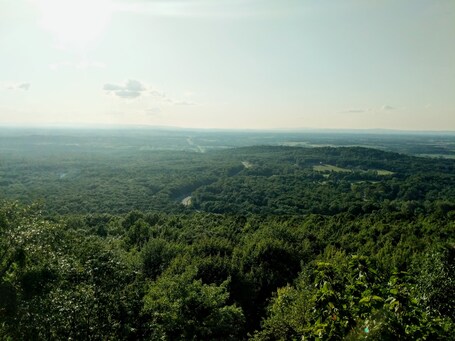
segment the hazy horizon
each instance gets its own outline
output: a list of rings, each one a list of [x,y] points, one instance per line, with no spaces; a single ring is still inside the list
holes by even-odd
[[[189,0],[78,0],[0,0],[0,41],[4,50],[0,67],[0,126],[74,126],[133,127],[138,126],[189,129],[256,130],[379,130],[450,132],[455,130],[455,2],[446,0],[415,0],[367,2],[357,0],[329,1]]]
[[[14,130],[19,131],[23,130],[30,131],[69,131],[73,130],[78,131],[129,131],[140,130],[145,131],[194,132],[244,133],[263,134],[267,133],[288,134],[331,134],[378,135],[455,135],[455,130],[422,130],[383,128],[309,128],[305,127],[299,128],[214,128],[188,127],[184,127],[165,125],[161,126],[155,125],[125,124],[0,124],[0,130]]]

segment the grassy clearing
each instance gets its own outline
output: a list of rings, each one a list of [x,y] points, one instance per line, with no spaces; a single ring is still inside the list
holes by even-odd
[[[250,169],[253,168],[253,164],[251,162],[247,161],[243,161],[241,162],[246,169]]]
[[[353,170],[345,168],[343,168],[328,164],[325,164],[321,165],[317,165],[313,166],[313,170],[319,172],[323,172],[325,173],[330,172],[345,173],[352,172]],[[394,172],[382,169],[374,169],[370,170],[375,172],[380,176],[387,176],[395,174]],[[360,170],[360,172],[368,172],[364,170],[362,170],[364,171]]]
[[[421,157],[432,158],[440,158],[455,159],[455,155],[451,154],[418,154],[417,156]]]
[[[339,167],[332,165],[327,164],[325,165],[317,165],[313,166],[313,170],[319,172],[351,172],[351,170],[349,169]]]
[[[287,146],[295,147],[297,146],[301,147],[302,146],[309,146],[309,142],[303,141],[286,141],[281,143],[278,145]]]
[[[386,176],[395,174],[394,172],[386,170],[380,169],[376,170],[373,171],[376,171],[378,175],[382,176]]]

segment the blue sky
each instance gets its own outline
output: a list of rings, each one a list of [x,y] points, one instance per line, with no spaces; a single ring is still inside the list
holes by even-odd
[[[299,128],[442,130],[455,130],[455,0],[401,0],[397,1],[325,0],[100,0],[0,0],[0,124],[55,125],[126,125],[131,124],[209,128],[246,128],[250,129]]]

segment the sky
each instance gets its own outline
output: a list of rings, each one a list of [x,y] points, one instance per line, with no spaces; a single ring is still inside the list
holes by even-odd
[[[455,0],[127,0],[0,0],[0,125],[142,125],[199,128],[245,129],[354,129],[455,130]]]

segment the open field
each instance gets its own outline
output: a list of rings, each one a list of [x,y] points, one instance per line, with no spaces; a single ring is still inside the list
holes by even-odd
[[[326,172],[345,173],[353,172],[353,170],[352,169],[344,168],[328,164],[325,164],[321,165],[317,165],[313,166],[313,170],[317,172],[328,173]],[[370,169],[368,170],[362,170],[359,172],[365,172],[372,171],[376,173],[380,176],[389,176],[394,174],[394,172],[382,169]]]
[[[319,172],[351,172],[351,170],[349,169],[339,167],[332,165],[315,165],[314,167],[313,165],[313,170]]]
[[[385,176],[393,175],[395,173],[387,170],[378,169],[380,170],[375,170],[373,171],[377,172],[378,175]]]

